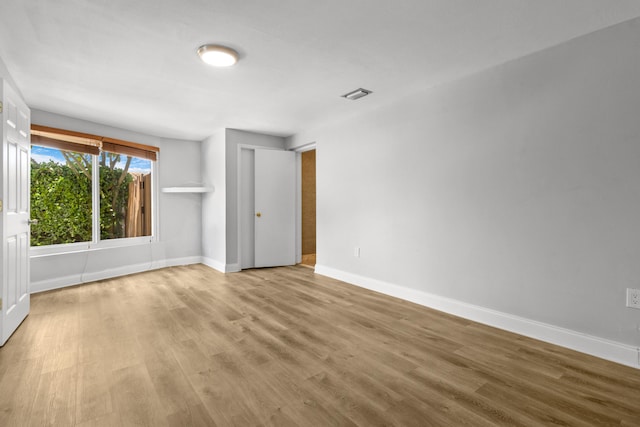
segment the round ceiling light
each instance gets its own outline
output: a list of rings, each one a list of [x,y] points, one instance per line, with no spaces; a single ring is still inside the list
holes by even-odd
[[[231,48],[219,45],[207,44],[198,48],[197,53],[203,61],[209,65],[220,67],[227,67],[236,64],[238,60],[238,53]]]

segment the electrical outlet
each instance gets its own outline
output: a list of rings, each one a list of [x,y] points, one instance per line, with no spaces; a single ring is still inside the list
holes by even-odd
[[[640,309],[640,289],[637,289],[627,288],[627,299],[626,303],[627,307],[636,308],[636,309]]]

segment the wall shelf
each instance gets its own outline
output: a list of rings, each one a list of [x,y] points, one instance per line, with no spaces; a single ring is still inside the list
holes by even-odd
[[[213,192],[213,187],[165,187],[160,190],[164,193],[206,193]]]

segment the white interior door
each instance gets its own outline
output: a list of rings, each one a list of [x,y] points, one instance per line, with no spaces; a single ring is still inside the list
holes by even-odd
[[[296,186],[295,161],[295,152],[272,150],[255,150],[254,160],[255,180],[255,222],[254,241],[255,267],[268,267],[290,265],[295,264],[295,190]]]
[[[30,231],[29,233],[30,195],[30,112],[26,105],[18,95],[6,82],[2,82],[2,184],[1,199],[3,203],[2,212],[2,259],[3,265],[1,279],[2,294],[0,323],[1,327],[0,346],[4,344],[29,313],[30,303],[29,284],[30,280],[29,259]]]

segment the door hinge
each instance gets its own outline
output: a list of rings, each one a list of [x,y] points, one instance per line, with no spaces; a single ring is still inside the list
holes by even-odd
[[[0,102],[0,113],[4,112],[3,111],[3,104],[4,103]]]
[[[0,200],[0,212],[2,212],[3,208],[3,203],[1,199]]]
[[[2,310],[2,299],[0,296],[0,310]]]

